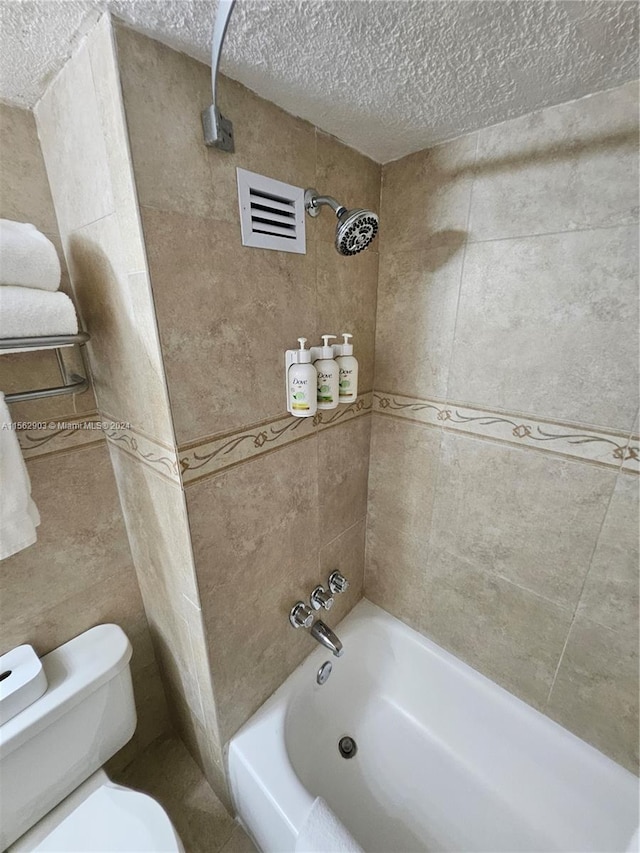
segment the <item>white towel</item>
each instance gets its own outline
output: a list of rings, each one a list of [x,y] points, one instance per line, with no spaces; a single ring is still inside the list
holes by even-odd
[[[4,398],[4,394],[0,391],[0,561],[36,542],[36,527],[40,522],[39,512],[31,496],[31,487],[29,475],[20,448],[17,435],[12,426],[11,417]]]
[[[331,810],[323,799],[318,797],[314,802],[300,831],[296,842],[295,853],[363,853],[362,849],[348,831]]]
[[[32,224],[0,219],[0,284],[27,287],[51,291],[55,291],[60,287],[61,269],[57,252],[52,242]]]
[[[0,338],[29,337],[76,334],[78,330],[78,322],[74,306],[68,296],[62,292],[52,292],[22,287],[8,287],[0,287]]]

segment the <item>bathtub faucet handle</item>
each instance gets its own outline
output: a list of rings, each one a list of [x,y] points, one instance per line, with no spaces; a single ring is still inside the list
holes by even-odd
[[[329,578],[329,588],[333,594],[338,594],[346,592],[349,587],[349,582],[339,571],[334,571]]]
[[[312,591],[310,598],[310,603],[313,610],[319,610],[321,607],[328,611],[333,605],[334,601],[333,596],[320,585]]]
[[[289,621],[294,628],[310,628],[314,620],[314,615],[312,610],[308,605],[301,601],[298,601],[292,608],[289,615]]]

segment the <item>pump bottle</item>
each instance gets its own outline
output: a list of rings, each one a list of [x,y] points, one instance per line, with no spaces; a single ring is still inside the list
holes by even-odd
[[[342,335],[344,343],[340,346],[341,354],[336,360],[339,370],[339,403],[351,403],[356,401],[358,393],[358,364],[357,360],[353,355],[353,345],[349,342],[353,335],[344,332]]]
[[[319,359],[315,361],[314,365],[317,372],[317,409],[326,410],[337,408],[339,400],[339,368],[333,357],[333,348],[329,343],[329,339],[335,339],[335,335],[322,335],[323,345],[320,349],[322,354]]]
[[[291,415],[298,417],[306,417],[314,415],[317,409],[317,374],[316,369],[311,363],[311,352],[305,348],[307,338],[298,338],[300,347],[296,355],[297,359],[289,368],[287,380]]]

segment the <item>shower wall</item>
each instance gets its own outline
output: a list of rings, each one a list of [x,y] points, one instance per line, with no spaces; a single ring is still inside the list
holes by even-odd
[[[293,117],[229,79],[220,79],[220,108],[234,122],[236,151],[233,155],[204,147],[199,113],[211,103],[210,68],[149,39],[119,26],[117,30],[118,59],[137,190],[189,520],[213,678],[221,744],[258,708],[314,646],[307,632],[291,629],[287,611],[337,568],[353,582],[350,591],[339,599],[326,620],[334,625],[360,597],[362,588],[378,257],[374,249],[354,258],[339,257],[332,245],[336,219],[327,211],[307,225],[307,254],[299,255],[241,247],[236,183],[236,165],[302,187],[315,186],[349,206],[378,207],[380,167],[302,120]],[[302,334],[315,344],[322,332],[352,331],[361,367],[360,400],[305,421],[286,415],[284,392],[284,353]]]
[[[134,755],[170,728],[165,699],[134,568],[107,447],[102,431],[90,427],[100,420],[93,392],[10,405],[13,424],[31,422],[35,427],[20,429],[19,436],[41,518],[36,543],[0,563],[0,655],[23,642],[32,644],[40,656],[99,623],[115,622],[125,630],[133,645],[132,672],[138,712],[138,727],[133,740],[114,758],[114,764],[125,765]],[[52,240],[57,247],[63,270],[62,289],[73,297],[33,113],[0,104],[0,217],[34,224]],[[0,356],[0,390],[9,393],[62,384],[53,351]],[[75,351],[64,353],[69,369],[83,369]],[[37,422],[53,424],[53,428],[37,429]]]
[[[36,108],[36,118],[71,281],[83,327],[92,335],[87,347],[101,421],[119,424],[104,431],[141,593],[173,723],[222,795],[224,791],[223,773],[216,761],[217,728],[201,611],[187,521],[185,498],[178,470],[173,429],[133,177],[110,19],[107,14],[99,21],[50,86]],[[166,719],[164,697],[155,712]],[[111,557],[105,543],[104,560]]]
[[[503,123],[383,166],[373,429],[371,454],[365,595],[637,773],[638,725],[638,198],[637,193],[638,89],[634,84]]]

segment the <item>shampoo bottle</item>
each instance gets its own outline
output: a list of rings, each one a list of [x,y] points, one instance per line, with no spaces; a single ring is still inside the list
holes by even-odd
[[[314,364],[317,374],[317,409],[326,410],[337,408],[339,400],[339,368],[333,357],[333,350],[328,340],[337,337],[333,335],[322,335],[323,344],[321,348],[321,356]]]
[[[307,338],[298,338],[300,347],[297,353],[297,361],[289,367],[288,376],[288,390],[290,405],[290,410],[293,415],[299,417],[306,417],[314,415],[317,409],[316,395],[317,391],[317,374],[316,369],[311,363],[311,352],[304,348]]]
[[[339,370],[339,403],[352,403],[357,399],[358,391],[358,363],[356,359],[353,355],[353,346],[350,342],[352,335],[344,332],[342,336],[344,342],[341,347],[342,354],[336,359]]]

